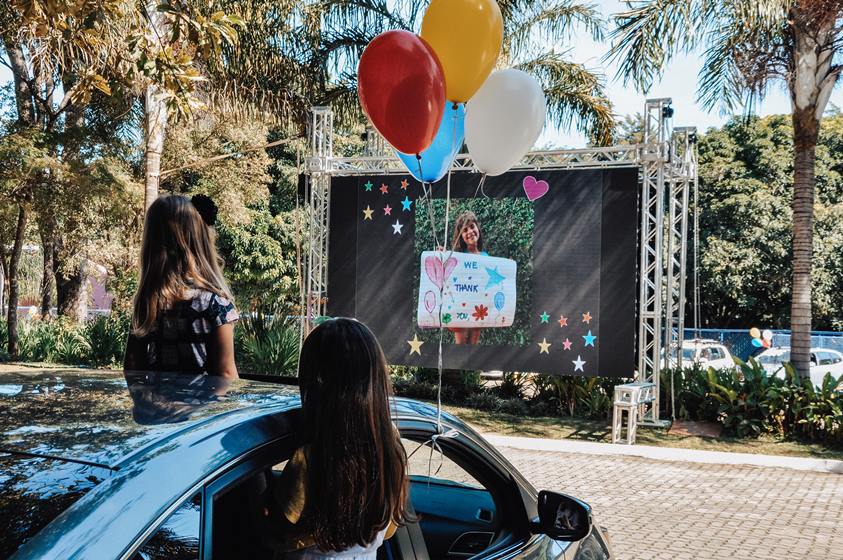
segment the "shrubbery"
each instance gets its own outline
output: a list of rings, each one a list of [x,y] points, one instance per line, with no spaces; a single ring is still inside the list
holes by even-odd
[[[836,390],[843,380],[827,375],[821,388],[815,388],[809,380],[800,380],[788,363],[784,378],[770,377],[755,360],[747,364],[740,363],[740,370],[719,370],[695,368],[674,371],[674,392],[677,418],[721,423],[726,436],[746,438],[767,434],[788,438],[819,442],[833,446],[843,446],[843,392]],[[507,373],[498,385],[487,387],[466,372],[461,372],[460,381],[443,386],[442,397],[445,402],[490,411],[526,416],[575,416],[607,420],[611,414],[614,386],[625,381],[613,378],[561,377]],[[408,368],[395,368],[396,374],[394,380],[396,392],[403,396],[431,400],[436,398],[436,371]],[[661,409],[666,416],[670,414],[670,371],[662,373]]]

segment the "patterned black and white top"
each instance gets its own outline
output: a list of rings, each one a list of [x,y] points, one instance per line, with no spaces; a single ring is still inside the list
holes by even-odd
[[[231,301],[207,290],[195,289],[190,293],[191,299],[179,302],[159,313],[157,329],[137,341],[146,349],[148,367],[152,371],[197,374],[207,374],[209,344],[214,328],[239,320],[240,316]]]

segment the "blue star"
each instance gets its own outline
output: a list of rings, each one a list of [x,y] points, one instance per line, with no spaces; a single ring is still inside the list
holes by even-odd
[[[486,266],[486,271],[489,275],[489,279],[486,285],[486,289],[497,284],[500,284],[506,278],[497,271],[497,266],[493,269]]]
[[[410,211],[412,202],[406,195],[404,199],[404,200],[401,201],[403,211]]]
[[[589,330],[587,335],[583,336],[585,342],[584,346],[590,346],[594,347],[594,341],[595,341],[597,337],[592,335],[591,330]]]

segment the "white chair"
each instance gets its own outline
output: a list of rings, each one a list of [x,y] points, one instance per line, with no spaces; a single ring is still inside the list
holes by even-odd
[[[637,429],[638,417],[643,414],[643,408],[649,403],[655,402],[655,383],[630,383],[621,385],[615,386],[612,428],[612,443],[622,442],[623,418],[624,411],[627,415],[627,424],[626,443],[630,445],[634,444]]]

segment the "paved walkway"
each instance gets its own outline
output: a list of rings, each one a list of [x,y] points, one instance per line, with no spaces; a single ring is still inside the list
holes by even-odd
[[[497,446],[538,489],[561,491],[579,497],[593,505],[597,522],[609,528],[617,556],[624,560],[680,560],[713,559],[744,560],[793,558],[843,560],[843,475],[784,468],[671,461],[624,455],[605,455],[556,451],[542,451]]]

